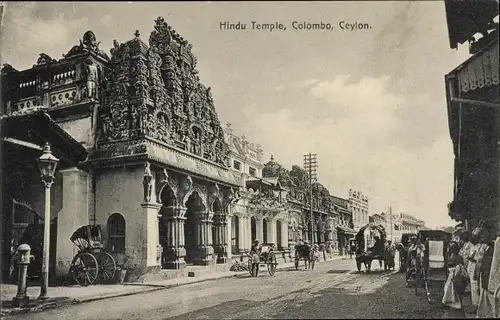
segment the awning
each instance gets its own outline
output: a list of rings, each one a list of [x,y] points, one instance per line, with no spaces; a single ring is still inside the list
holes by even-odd
[[[355,235],[357,232],[354,230],[350,228],[341,226],[337,226],[337,229],[339,233],[342,233]]]
[[[448,29],[450,45],[451,49],[455,49],[459,43],[462,44],[470,39],[473,35],[489,28],[491,29],[491,23],[496,16],[498,16],[499,4],[498,0],[463,0],[459,1],[453,0],[444,0]]]
[[[67,132],[63,129],[42,109],[36,109],[31,112],[24,110],[24,112],[15,112],[10,115],[5,115],[1,117],[2,133],[2,139],[6,142],[27,146],[42,147],[47,141],[56,152],[56,156],[61,159],[75,164],[86,159],[87,155],[87,150]]]

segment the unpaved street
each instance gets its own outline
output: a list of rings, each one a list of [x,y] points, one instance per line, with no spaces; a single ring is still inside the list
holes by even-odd
[[[314,271],[296,270],[279,270],[274,278],[263,272],[256,278],[244,275],[239,277],[212,281],[142,294],[99,301],[28,315],[16,316],[17,319],[138,319],[208,319],[289,318],[403,318],[442,317],[442,310],[427,303],[424,295],[416,297],[410,289],[404,287],[400,274],[391,275],[378,270],[378,263],[374,261],[375,272],[368,274],[354,272],[355,266],[354,260],[339,260],[319,263]]]

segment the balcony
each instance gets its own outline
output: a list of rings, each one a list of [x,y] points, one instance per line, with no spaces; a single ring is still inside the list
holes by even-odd
[[[449,107],[453,108],[457,104],[464,104],[476,107],[484,107],[495,108],[499,106],[499,95],[498,91],[499,79],[499,60],[498,37],[497,37],[481,50],[452,71],[445,77],[446,81],[446,88]]]

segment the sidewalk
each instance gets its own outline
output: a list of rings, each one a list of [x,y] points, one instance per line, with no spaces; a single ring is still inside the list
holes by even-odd
[[[29,287],[27,293],[32,303],[24,308],[13,308],[11,299],[17,295],[17,286],[9,284],[2,284],[1,291],[2,308],[1,315],[15,314],[40,311],[51,308],[55,308],[77,303],[91,302],[93,301],[154,291],[167,289],[189,284],[221,279],[235,277],[248,274],[248,271],[229,271],[214,273],[204,274],[198,277],[184,277],[175,279],[147,282],[149,283],[129,283],[110,285],[94,285],[86,287],[76,286],[54,287],[49,288],[48,297],[54,297],[41,303],[36,300],[40,292],[40,287]],[[279,264],[277,267],[278,271],[295,267],[293,262]],[[342,259],[342,256],[335,256],[325,261],[319,261],[323,263]]]

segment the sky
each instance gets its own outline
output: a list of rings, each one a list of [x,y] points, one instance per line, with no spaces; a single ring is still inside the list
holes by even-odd
[[[80,41],[86,30],[92,30],[106,53],[112,47],[113,39],[123,42],[133,39],[136,28],[146,43],[157,16],[162,16],[176,31],[193,45],[201,81],[212,89],[217,112],[222,123],[230,122],[236,132],[244,133],[249,141],[262,144],[266,163],[272,154],[279,163],[288,168],[295,164],[302,165],[303,155],[310,152],[318,154],[318,179],[334,195],[347,198],[349,189],[361,190],[370,199],[370,214],[384,212],[391,205],[393,212],[407,212],[425,221],[430,228],[455,224],[448,216],[447,205],[453,198],[453,151],[448,129],[444,77],[468,57],[468,49],[451,50],[449,45],[443,1],[407,2],[222,2],[150,3],[146,2],[94,3],[8,2],[4,15],[1,50],[3,63],[8,63],[20,70],[32,67],[41,51],[57,59]],[[333,23],[334,30],[293,30],[292,21]],[[284,31],[267,31],[249,30],[251,21],[266,23],[281,22],[288,28]],[[366,30],[346,31],[339,28],[339,21],[368,23],[372,28]],[[246,31],[220,30],[220,21],[248,23]]]

